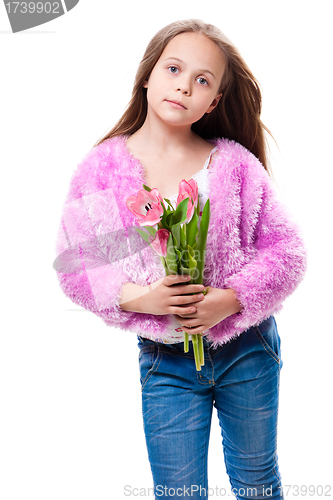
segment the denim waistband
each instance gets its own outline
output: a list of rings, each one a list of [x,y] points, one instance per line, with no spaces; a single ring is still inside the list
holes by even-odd
[[[163,352],[184,354],[184,342],[172,343],[172,344],[154,341],[150,339],[144,338],[146,337],[137,336],[139,341],[139,345],[143,344],[148,347],[149,345],[157,347],[161,352]],[[238,339],[238,337],[230,340],[222,345],[214,347],[212,342],[207,341],[205,337],[203,337],[203,345],[205,350],[209,350],[210,354],[214,356],[232,342]],[[193,354],[193,345],[191,341],[189,343],[189,349],[188,353],[189,355]]]

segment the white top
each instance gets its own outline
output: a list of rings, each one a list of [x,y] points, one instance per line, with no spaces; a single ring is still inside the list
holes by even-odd
[[[196,180],[198,187],[198,198],[199,202],[200,214],[201,215],[205,204],[208,198],[208,167],[210,163],[212,155],[216,152],[218,148],[214,147],[210,153],[205,163],[203,168],[190,178]],[[168,334],[171,336],[167,339],[153,339],[157,342],[160,342],[170,344],[184,342],[184,334],[178,321],[172,315],[170,323],[168,329]],[[176,204],[178,193],[171,196],[173,197],[168,198],[173,207],[176,209]]]

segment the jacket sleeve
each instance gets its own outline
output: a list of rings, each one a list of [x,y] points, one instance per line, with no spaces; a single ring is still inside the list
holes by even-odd
[[[126,282],[133,282],[128,272],[130,264],[128,260],[130,253],[128,238],[128,229],[123,226],[116,197],[112,188],[106,189],[107,184],[98,178],[99,172],[104,169],[99,169],[99,164],[103,159],[98,148],[94,148],[84,159],[78,167],[72,178],[66,202],[63,208],[61,221],[56,246],[57,257],[54,264],[62,290],[74,303],[98,315],[109,324],[126,328],[127,323],[134,313],[129,311],[123,311],[119,305],[122,285]]]
[[[243,207],[241,226],[247,227],[246,234],[252,235],[248,243],[254,248],[254,255],[240,270],[227,279],[227,287],[235,290],[237,298],[242,306],[242,310],[234,319],[234,326],[239,330],[244,330],[260,322],[281,309],[283,301],[294,291],[304,276],[306,265],[306,254],[304,244],[299,229],[277,195],[275,188],[269,176],[257,159],[250,153],[241,167],[243,174],[241,199]]]

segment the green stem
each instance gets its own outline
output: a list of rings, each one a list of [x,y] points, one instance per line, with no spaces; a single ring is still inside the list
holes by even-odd
[[[200,365],[203,366],[204,366],[205,363],[204,358],[203,338],[202,335],[199,334],[198,344],[199,350],[199,357]]]
[[[195,335],[191,335],[191,336],[193,347],[195,362],[196,367],[197,371],[201,371],[200,356],[199,351],[198,340],[198,336],[197,334]]]
[[[187,332],[184,332],[184,351],[186,354],[189,350],[189,336]]]

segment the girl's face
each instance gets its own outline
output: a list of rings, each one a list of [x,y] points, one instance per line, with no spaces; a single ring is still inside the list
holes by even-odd
[[[197,33],[183,33],[173,38],[167,45],[152,71],[148,80],[144,85],[147,90],[148,111],[147,118],[155,118],[173,126],[190,126],[205,114],[211,112],[217,105],[222,95],[218,92],[226,65],[226,59],[221,49],[212,41],[204,35]]]

